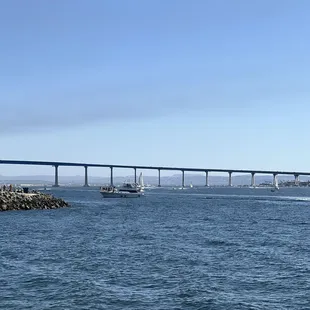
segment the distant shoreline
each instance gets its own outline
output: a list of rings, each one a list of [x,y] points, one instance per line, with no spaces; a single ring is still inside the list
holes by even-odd
[[[193,184],[193,189],[198,188],[230,188],[235,189],[239,188],[258,189],[269,189],[275,187],[271,184],[259,184],[254,186],[248,185],[235,185],[229,186],[225,184],[219,185],[211,184],[207,186],[200,184]],[[43,191],[46,189],[54,189],[53,184],[39,183],[23,183],[1,182],[0,180],[0,185],[7,185],[11,184],[15,186],[27,187]],[[279,184],[279,188],[305,188],[310,187],[310,185],[307,181],[306,184],[294,185],[296,184]],[[81,188],[85,185],[81,183],[59,183],[59,188]],[[166,184],[161,186],[161,188],[181,188],[181,184]],[[96,188],[109,183],[99,183],[97,184],[89,184],[89,188]],[[160,188],[155,184],[150,184],[150,188]],[[192,187],[188,184],[183,187],[189,189]],[[123,183],[115,183],[115,186],[119,186]]]

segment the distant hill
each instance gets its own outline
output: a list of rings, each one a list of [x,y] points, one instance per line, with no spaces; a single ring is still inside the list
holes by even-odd
[[[41,184],[52,185],[54,182],[54,175],[31,175],[29,176],[0,176],[0,183],[25,184]],[[84,185],[84,176],[63,176],[59,175],[59,183],[66,185]],[[185,174],[185,184],[188,185],[191,183],[194,185],[205,185],[205,174]],[[172,186],[181,184],[181,174],[177,174],[170,176],[161,176],[161,185]],[[251,175],[247,174],[243,174],[239,175],[232,175],[232,181],[233,185],[249,185],[251,181]],[[209,185],[224,185],[228,184],[228,175],[211,175],[209,177]],[[89,176],[88,181],[90,185],[95,185],[108,184],[110,181],[109,177],[99,177]],[[256,184],[267,182],[272,182],[273,178],[272,175],[258,175],[254,176]],[[114,184],[119,184],[127,180],[134,181],[134,175],[120,177],[115,175],[114,179]],[[158,177],[154,176],[143,176],[145,184],[158,185]],[[278,181],[285,181],[294,180],[294,176],[279,176]],[[310,177],[301,176],[300,181],[306,181],[310,180]]]

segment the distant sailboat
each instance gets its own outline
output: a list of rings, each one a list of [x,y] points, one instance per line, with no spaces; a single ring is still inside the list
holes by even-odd
[[[145,186],[144,187],[144,183],[143,176],[142,171],[139,176],[139,183],[141,190],[143,190]]]
[[[275,178],[274,187],[274,188],[270,190],[273,192],[277,190],[279,190],[279,187],[277,178]]]
[[[191,182],[190,184],[190,188],[193,188],[193,186]]]

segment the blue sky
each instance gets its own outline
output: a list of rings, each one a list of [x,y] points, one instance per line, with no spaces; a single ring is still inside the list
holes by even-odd
[[[188,0],[104,0],[56,0],[52,1],[30,0],[3,0],[0,4],[1,47],[0,52],[1,84],[0,142],[2,159],[46,160],[117,164],[179,166],[209,168],[249,169],[310,170],[310,149],[308,143],[310,104],[310,46],[309,1],[295,0],[226,1]],[[5,175],[53,173],[51,167],[34,167],[0,166],[0,174]],[[83,173],[78,169],[65,167],[62,173],[72,175]],[[101,175],[103,171],[96,169],[90,174]]]

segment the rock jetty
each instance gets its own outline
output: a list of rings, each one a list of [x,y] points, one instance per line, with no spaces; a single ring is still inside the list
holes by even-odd
[[[6,191],[0,190],[0,211],[21,210],[46,209],[53,209],[66,207],[70,205],[62,199],[54,197],[51,195],[35,192],[37,193],[26,193],[10,191]]]

